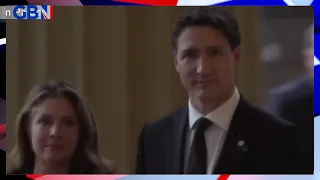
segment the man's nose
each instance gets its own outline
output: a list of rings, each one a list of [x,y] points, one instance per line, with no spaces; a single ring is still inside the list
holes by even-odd
[[[203,56],[204,57],[200,57],[197,63],[197,73],[200,74],[205,75],[209,73],[210,73],[210,61],[207,57]]]

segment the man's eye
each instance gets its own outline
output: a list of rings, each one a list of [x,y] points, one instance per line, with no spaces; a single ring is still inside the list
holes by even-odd
[[[188,51],[186,51],[183,56],[185,58],[193,58],[197,56],[197,52],[192,50]]]
[[[214,56],[221,56],[223,54],[221,52],[217,50],[213,50],[212,52],[211,50],[211,55]]]

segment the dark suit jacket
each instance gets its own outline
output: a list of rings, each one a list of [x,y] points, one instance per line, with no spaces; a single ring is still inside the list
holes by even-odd
[[[292,124],[284,120],[278,119],[257,108],[254,107],[241,98],[233,118],[216,167],[213,173],[218,174],[287,174],[314,173],[306,170],[301,159],[301,154],[297,148],[296,143],[294,128]],[[141,132],[137,157],[136,174],[183,174],[183,162],[185,142],[185,135],[188,122],[188,108],[187,106],[159,120],[145,125]],[[245,146],[240,147],[236,144],[241,140],[245,140]]]
[[[275,89],[271,93],[268,105],[268,109],[277,116],[287,120],[297,125],[299,136],[299,143],[304,155],[304,159],[311,170],[313,169],[314,151],[314,121],[313,86],[311,80],[307,78],[301,78],[296,81],[285,85]]]

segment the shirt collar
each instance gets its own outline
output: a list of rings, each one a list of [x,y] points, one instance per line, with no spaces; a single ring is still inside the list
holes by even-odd
[[[235,90],[232,96],[225,102],[211,112],[209,114],[205,115],[202,114],[193,107],[189,99],[188,105],[189,109],[189,124],[191,130],[196,121],[202,117],[205,117],[211,121],[216,125],[226,130],[228,129],[234,113],[237,107],[240,97],[240,95],[237,88],[235,86]]]

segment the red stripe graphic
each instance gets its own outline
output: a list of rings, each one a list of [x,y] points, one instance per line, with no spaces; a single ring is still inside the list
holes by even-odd
[[[227,180],[228,179],[230,175],[222,174],[224,175],[219,175],[221,176],[217,179],[220,180]]]
[[[115,0],[119,2],[133,3],[146,5],[159,6],[176,6],[178,1],[179,0]]]
[[[0,140],[4,140],[6,137],[6,124],[1,124],[0,127]]]
[[[0,127],[0,134],[5,134],[6,132],[6,124],[1,124]]]
[[[50,19],[53,19],[53,7],[54,6],[50,5]]]
[[[42,16],[43,15],[45,19],[48,19],[44,12],[42,12]]]
[[[26,176],[31,179],[35,179],[43,176],[45,175],[37,174],[27,174]]]
[[[27,174],[26,176],[29,178],[34,180],[41,177],[45,176],[46,175],[38,174]],[[227,180],[228,179],[230,175],[222,175],[217,179],[220,180]]]

